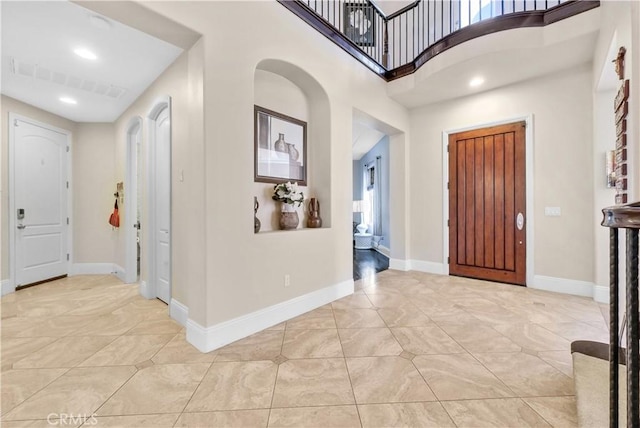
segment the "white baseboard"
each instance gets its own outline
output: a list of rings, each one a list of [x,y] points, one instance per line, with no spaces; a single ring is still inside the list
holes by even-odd
[[[172,298],[169,307],[169,311],[170,317],[180,324],[181,326],[186,327],[188,319],[188,308],[183,304],[176,300]]]
[[[123,283],[127,283],[126,276],[124,269],[120,266],[114,263],[113,265],[113,269],[115,273],[115,274]]]
[[[216,349],[297,316],[351,294],[354,290],[354,280],[348,280],[256,311],[209,327],[204,327],[192,319],[187,319],[187,340],[202,352],[209,352]]]
[[[445,274],[445,266],[441,263],[424,261],[420,260],[412,260],[390,259],[389,264],[389,268],[397,270],[406,271],[412,270],[429,273],[438,274]]]
[[[606,286],[594,285],[593,292],[593,300],[599,303],[608,304],[610,303],[610,288]]]
[[[530,288],[539,289],[549,291],[581,296],[594,297],[594,290],[595,284],[590,282],[560,278],[537,275],[534,275],[532,283],[526,285]]]
[[[441,274],[441,275],[445,273],[444,265],[441,263],[433,262],[418,260],[410,260],[409,262],[411,270],[429,273],[436,274]]]
[[[384,255],[385,256],[390,258],[390,249],[382,245],[380,245],[377,247],[374,246],[374,250]]]
[[[2,296],[15,292],[15,286],[13,285],[13,281],[9,279],[3,279],[5,280],[1,280],[1,294]]]
[[[139,285],[139,294],[143,297],[147,299],[152,299],[156,297],[155,295],[146,281],[140,280]]]
[[[83,275],[110,274],[116,273],[113,263],[70,263],[68,276]]]
[[[390,258],[389,263],[389,268],[395,270],[405,271],[409,271],[410,269],[410,261],[407,260],[397,259]]]

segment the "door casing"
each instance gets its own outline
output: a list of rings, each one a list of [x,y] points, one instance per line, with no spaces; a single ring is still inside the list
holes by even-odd
[[[9,180],[8,186],[9,200],[8,222],[9,226],[9,252],[8,256],[9,266],[9,287],[2,289],[2,295],[7,294],[15,291],[16,266],[15,248],[16,242],[16,218],[15,213],[17,208],[15,204],[15,166],[13,157],[15,152],[15,136],[14,125],[16,120],[18,120],[56,132],[66,135],[68,149],[66,167],[67,180],[69,187],[67,193],[67,216],[69,219],[69,226],[66,231],[67,243],[67,249],[69,256],[69,260],[67,263],[67,272],[69,272],[73,258],[73,204],[72,158],[72,134],[70,131],[56,127],[16,113],[9,112],[8,132],[9,132],[8,150]]]
[[[534,139],[534,118],[533,113],[525,116],[518,116],[492,122],[480,123],[465,127],[446,130],[442,132],[443,174],[442,190],[443,194],[443,232],[442,236],[443,248],[443,275],[449,275],[449,265],[446,260],[449,255],[449,230],[447,222],[449,218],[449,192],[447,187],[449,178],[449,156],[447,150],[447,146],[449,142],[449,135],[461,132],[524,121],[526,123],[525,138],[526,173],[525,179],[526,193],[526,239],[527,243],[526,260],[526,282],[529,287],[534,281],[534,211],[534,149],[533,145]]]
[[[146,146],[147,152],[147,209],[146,226],[143,224],[141,231],[144,238],[145,246],[145,250],[141,253],[147,259],[146,273],[147,283],[140,279],[140,294],[147,299],[157,298],[157,256],[155,248],[156,240],[156,217],[155,188],[156,166],[155,148],[153,147],[156,141],[155,128],[155,123],[158,116],[164,109],[168,109],[169,118],[172,119],[171,108],[171,97],[167,95],[156,99],[151,108],[146,116],[147,128],[147,142]],[[169,259],[170,271],[170,278],[172,274],[171,264],[172,266],[171,247],[170,249]],[[170,224],[172,221],[171,209],[170,208],[169,218]],[[171,134],[169,136],[169,146],[172,147]],[[171,227],[169,241],[172,245]],[[171,188],[169,196],[170,205],[171,207]],[[170,163],[169,170],[171,171],[172,167]]]

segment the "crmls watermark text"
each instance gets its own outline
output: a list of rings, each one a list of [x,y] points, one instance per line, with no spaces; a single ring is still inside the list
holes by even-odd
[[[47,421],[49,425],[57,426],[74,425],[84,424],[87,425],[96,425],[98,421],[94,414],[87,415],[87,414],[58,413],[50,413],[47,417]]]

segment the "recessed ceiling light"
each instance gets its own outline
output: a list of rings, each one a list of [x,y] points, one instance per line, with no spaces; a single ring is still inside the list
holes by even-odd
[[[483,84],[485,80],[481,77],[475,77],[469,82],[469,86],[471,87],[475,87],[479,86]]]
[[[76,105],[77,103],[77,101],[76,100],[69,97],[64,96],[59,98],[60,101],[67,104]]]
[[[78,48],[73,51],[73,52],[80,57],[86,59],[91,60],[95,60],[97,59],[97,55],[91,51],[85,48]]]

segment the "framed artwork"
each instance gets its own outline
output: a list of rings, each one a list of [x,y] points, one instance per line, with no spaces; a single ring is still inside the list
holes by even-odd
[[[367,3],[344,3],[344,26],[343,33],[358,46],[370,47],[375,46],[375,29],[374,10],[373,6]]]
[[[300,185],[306,186],[307,182],[306,152],[307,132],[307,123],[291,117],[256,105],[254,109],[254,182],[277,183],[287,181],[296,182]]]

